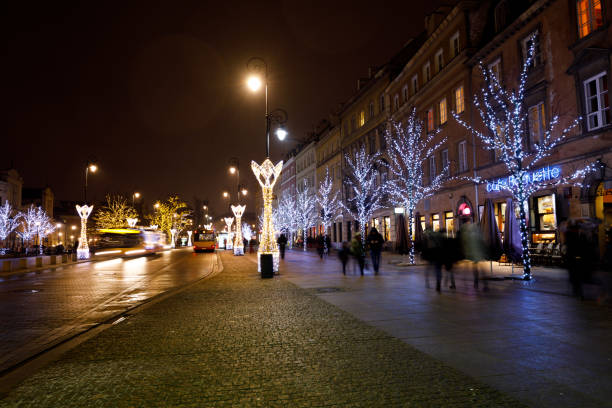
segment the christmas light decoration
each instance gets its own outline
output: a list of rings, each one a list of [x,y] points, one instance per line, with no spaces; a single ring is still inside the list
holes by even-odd
[[[438,132],[433,132],[424,135],[424,122],[417,117],[415,108],[405,120],[404,126],[392,120],[388,122],[385,136],[388,148],[389,163],[388,167],[392,176],[385,187],[394,205],[402,206],[408,218],[408,233],[410,242],[409,263],[415,264],[415,256],[413,236],[413,226],[416,207],[421,201],[431,196],[442,187],[442,183],[448,173],[448,165],[426,185],[424,184],[423,164],[446,142],[446,138],[441,139],[437,144],[432,143]]]
[[[131,228],[135,228],[136,225],[138,221],[138,218],[134,218],[128,217],[127,220],[128,226]]]
[[[489,132],[482,132],[475,129],[453,112],[455,120],[479,138],[485,149],[495,152],[505,166],[508,173],[508,182],[489,182],[496,189],[509,191],[518,207],[522,249],[523,279],[531,280],[531,263],[529,247],[529,235],[525,208],[529,198],[537,191],[565,184],[582,185],[578,180],[601,167],[598,163],[589,164],[567,176],[559,177],[544,176],[545,169],[535,170],[537,164],[551,155],[555,147],[565,140],[571,131],[579,125],[581,118],[577,118],[559,133],[556,128],[559,123],[559,115],[554,115],[540,140],[530,145],[525,121],[529,118],[525,103],[525,92],[529,69],[534,57],[538,38],[534,34],[530,40],[530,46],[521,70],[517,90],[506,90],[501,84],[496,74],[491,70],[486,70],[481,63],[480,67],[485,85],[481,90],[480,95],[474,95],[474,105]],[[487,182],[476,176],[473,180],[478,183]],[[531,145],[531,150],[526,148]]]
[[[212,223],[208,223],[210,224],[204,224],[204,229],[208,230],[212,230],[213,228],[213,227]]]
[[[309,228],[310,228],[316,225],[317,218],[316,209],[316,198],[311,189],[307,184],[306,179],[304,179],[303,188],[296,194],[295,213],[296,221],[302,231],[303,243],[303,250],[307,251],[307,237]]]
[[[242,234],[247,241],[249,241],[251,240],[253,236],[253,232],[250,225],[247,223],[243,223],[241,228]]]
[[[193,231],[189,230],[188,232],[187,230],[188,238],[187,246],[192,246],[192,237]]]
[[[320,219],[321,223],[324,227],[326,234],[331,228],[331,223],[338,218],[341,207],[339,197],[340,191],[332,192],[333,188],[333,181],[329,174],[329,170],[326,168],[326,175],[323,181],[319,185],[318,193],[316,199],[317,203],[320,208]],[[324,240],[325,250],[327,250],[327,240]]]
[[[277,273],[279,264],[279,254],[274,234],[275,229],[273,224],[272,215],[273,188],[282,170],[283,161],[281,161],[275,166],[268,158],[260,165],[253,161],[251,163],[251,168],[262,189],[263,197],[263,208],[264,214],[261,240],[258,251],[258,271],[261,272],[261,254],[272,254],[273,258],[273,271]]]
[[[293,240],[293,236],[297,231],[299,227],[298,222],[297,212],[295,199],[291,195],[282,197],[276,209],[277,219],[279,231],[288,235],[288,241],[291,247],[292,246]]]
[[[228,217],[224,218],[224,220],[227,226],[228,236],[228,238],[226,244],[226,249],[230,249],[229,250],[233,249],[233,244],[232,242],[233,238],[232,229],[232,225],[234,221],[234,217]]]
[[[382,207],[384,194],[384,190],[383,186],[377,183],[379,172],[378,168],[383,165],[380,158],[380,153],[367,154],[364,145],[355,153],[354,159],[347,153],[345,157],[347,172],[345,178],[345,184],[347,188],[346,204],[341,202],[342,207],[359,223],[362,243],[365,247],[365,228],[367,223],[372,217],[374,212]]]
[[[171,248],[175,248],[176,246],[175,238],[177,231],[177,229],[176,228],[172,228],[170,229],[171,235],[171,242],[170,246]]]
[[[90,214],[93,209],[93,205],[89,206],[85,204],[82,206],[76,205],[77,212],[81,219],[81,232],[80,237],[79,244],[77,248],[77,259],[89,259],[90,256],[88,243],[87,238],[87,220]]]
[[[10,234],[20,225],[21,215],[20,213],[16,213],[8,201],[4,201],[6,202],[0,207],[0,240],[5,241]],[[6,252],[6,248],[2,247],[0,250],[0,255],[4,255]],[[4,242],[4,243],[6,247],[6,242]]]
[[[242,205],[233,206],[232,204],[231,208],[234,215],[236,219],[235,229],[234,246],[234,255],[244,255],[244,246],[242,234],[242,225],[241,218],[247,205]]]

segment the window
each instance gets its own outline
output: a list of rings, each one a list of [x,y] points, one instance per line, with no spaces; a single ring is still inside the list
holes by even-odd
[[[610,122],[610,107],[608,93],[607,74],[603,72],[584,82],[588,131],[600,128],[609,124]]]
[[[379,101],[380,107],[380,112],[383,112],[385,109],[385,95],[383,94],[381,94],[380,99],[380,103]]]
[[[365,123],[365,111],[361,110],[359,116],[359,127],[363,126]]]
[[[460,50],[459,45],[459,32],[457,32],[451,37],[450,42],[450,48],[451,58],[453,58],[458,55]]]
[[[442,124],[446,123],[447,119],[447,103],[446,98],[443,98],[439,103],[439,116],[440,124]]]
[[[533,106],[529,107],[528,112],[529,134],[529,138],[530,146],[534,146],[535,144],[539,144],[543,142],[544,136],[546,130],[545,111],[545,106],[543,102],[541,102]]]
[[[432,227],[433,231],[439,231],[440,229],[440,215],[438,214],[433,214],[431,220],[432,218]]]
[[[436,168],[435,155],[434,157],[433,155],[429,157],[429,166],[430,180],[430,184],[436,176]]]
[[[351,118],[351,132],[355,131],[356,129],[356,117],[353,115]]]
[[[467,161],[466,140],[462,141],[458,144],[458,156],[459,172],[464,172],[468,170]]]
[[[491,80],[495,83],[501,84],[501,58],[497,58],[497,59],[488,65],[488,72]]]
[[[533,41],[535,40],[534,52],[532,60],[530,64],[530,68],[534,68],[542,65],[538,32],[534,31],[529,35],[525,38],[522,41],[523,62],[525,62],[528,56]]]
[[[600,0],[579,0],[576,2],[577,6],[577,20],[579,37],[582,38],[588,35],[599,28],[603,25],[602,9]]]
[[[394,97],[393,101],[394,105],[394,110],[398,110],[399,108],[399,96],[397,93]]]
[[[418,91],[418,75],[415,74],[412,78],[411,82],[412,84],[412,93],[413,95],[417,93]]]
[[[454,237],[454,219],[453,215],[454,215],[452,211],[448,211],[444,212],[445,223],[446,235],[448,237]]]
[[[435,72],[437,73],[441,71],[444,66],[443,51],[441,48],[436,54],[435,57]]]
[[[382,234],[385,241],[390,241],[390,229],[391,231],[390,224],[390,216],[387,216],[383,217],[383,234]]]
[[[373,154],[376,152],[376,141],[375,134],[371,134],[368,139],[369,139],[369,145],[370,153]]]
[[[456,113],[461,113],[463,112],[465,108],[464,103],[464,91],[463,86],[461,86],[455,89],[455,109]]]
[[[430,64],[428,61],[423,67],[423,78],[424,78],[423,82],[426,83],[431,79],[431,73]]]
[[[402,102],[405,103],[408,99],[408,87],[406,84],[402,89]]]
[[[372,100],[369,105],[369,119],[373,118],[374,116],[374,103]]]
[[[431,108],[426,111],[427,131],[430,132],[434,130],[434,124],[433,109]]]
[[[449,160],[448,149],[443,149],[441,152],[441,161],[442,167],[444,174],[448,175],[450,172],[450,165]]]

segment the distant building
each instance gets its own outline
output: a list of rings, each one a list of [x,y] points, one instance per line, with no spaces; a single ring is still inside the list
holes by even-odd
[[[22,195],[23,179],[15,169],[0,170],[0,204],[3,204],[8,201],[14,209],[20,209],[22,205]]]
[[[50,187],[43,188],[22,188],[22,208],[25,209],[31,205],[38,206],[42,207],[49,217],[53,219],[54,209],[54,195]]]

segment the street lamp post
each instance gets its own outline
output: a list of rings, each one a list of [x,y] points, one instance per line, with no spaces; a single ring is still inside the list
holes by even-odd
[[[88,162],[85,169],[85,177],[84,194],[84,198],[85,206],[87,203],[87,194],[88,180],[88,176],[89,172],[95,173],[98,169],[97,165],[91,162]]]

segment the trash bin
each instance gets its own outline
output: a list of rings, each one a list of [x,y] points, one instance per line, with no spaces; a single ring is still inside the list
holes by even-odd
[[[261,278],[273,278],[274,274],[273,269],[273,255],[271,254],[261,254],[260,256],[260,260]]]

